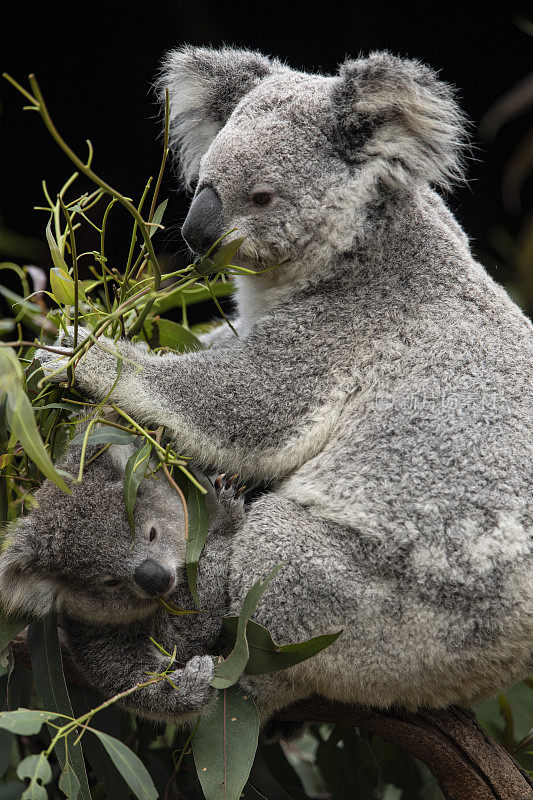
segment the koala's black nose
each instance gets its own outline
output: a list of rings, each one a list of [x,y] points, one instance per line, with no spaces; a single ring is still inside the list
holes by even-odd
[[[196,196],[191,205],[181,231],[183,237],[190,249],[199,255],[204,255],[214,243],[222,234],[222,203],[216,191],[210,187],[204,187]]]
[[[157,596],[163,594],[172,588],[175,576],[173,572],[152,559],[145,559],[134,572],[134,578],[137,584],[150,596]]]

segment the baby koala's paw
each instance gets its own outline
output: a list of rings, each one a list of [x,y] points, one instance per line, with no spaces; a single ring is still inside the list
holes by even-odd
[[[168,676],[177,689],[175,699],[180,708],[184,712],[200,710],[214,698],[216,691],[211,685],[214,674],[214,664],[212,656],[195,656],[187,662],[184,668],[175,670]]]
[[[243,521],[246,515],[244,508],[244,494],[245,486],[239,487],[235,486],[235,481],[238,476],[234,475],[225,481],[225,473],[217,477],[214,484],[217,500],[222,510],[233,524],[237,526]]]

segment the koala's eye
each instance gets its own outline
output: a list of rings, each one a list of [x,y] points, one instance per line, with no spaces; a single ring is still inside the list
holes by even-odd
[[[273,194],[269,192],[265,191],[261,191],[253,193],[251,198],[253,203],[257,206],[261,207],[268,206],[272,202],[273,198]]]
[[[109,588],[111,588],[119,586],[122,582],[121,580],[115,578],[109,577],[111,578],[107,578],[102,581],[103,585]]]

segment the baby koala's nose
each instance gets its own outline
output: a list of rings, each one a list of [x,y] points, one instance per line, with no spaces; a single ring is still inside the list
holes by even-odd
[[[174,586],[175,574],[169,569],[160,564],[153,559],[149,558],[142,562],[135,571],[134,578],[139,587],[145,591],[150,596],[158,596],[166,593]]]

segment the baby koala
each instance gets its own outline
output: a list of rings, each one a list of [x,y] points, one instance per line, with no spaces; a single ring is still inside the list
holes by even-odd
[[[177,691],[165,680],[131,694],[122,705],[144,717],[179,722],[204,711],[216,693],[211,684],[216,656],[228,654],[222,628],[222,616],[239,614],[247,590],[279,563],[284,565],[265,591],[253,619],[269,629],[276,643],[286,644],[343,629],[343,633],[328,649],[288,670],[257,676],[241,676],[241,686],[253,695],[263,720],[294,700],[317,693],[334,700],[386,707],[394,705],[412,708],[470,702],[526,675],[531,665],[528,648],[528,577],[525,563],[502,564],[496,594],[481,590],[484,573],[483,557],[457,541],[455,585],[451,579],[449,592],[439,577],[440,569],[420,542],[416,563],[424,564],[426,583],[398,548],[379,544],[335,523],[325,524],[289,500],[267,492],[246,507],[231,485],[211,487],[206,500],[212,523],[199,564],[197,586],[203,613],[172,616],[157,603],[161,595],[183,609],[195,610],[186,579],[183,511],[178,496],[160,473],[142,480],[135,508],[135,535],[133,541],[123,504],[123,468],[131,452],[128,446],[112,446],[86,467],[83,481],[67,496],[48,481],[36,492],[37,507],[11,527],[0,563],[0,597],[8,610],[40,616],[56,608],[74,660],[89,682],[110,697],[169,667],[169,660],[151,643],[151,637],[176,658],[170,677]],[[71,473],[77,472],[80,450],[72,445],[59,466]],[[458,593],[459,567],[466,561],[477,574]],[[293,525],[276,526],[278,503],[288,504]],[[428,586],[440,589],[440,606],[427,598]],[[478,625],[473,644],[470,629],[480,617],[489,621]]]

